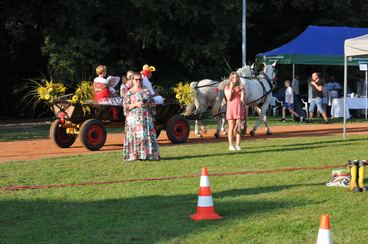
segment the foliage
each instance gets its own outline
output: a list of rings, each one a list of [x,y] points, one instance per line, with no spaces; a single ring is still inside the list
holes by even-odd
[[[157,84],[153,85],[154,91],[161,95],[162,97],[167,98],[173,98],[173,96],[172,91],[166,88],[165,86],[161,85],[155,85]]]
[[[191,103],[193,95],[193,90],[190,86],[188,82],[187,81],[184,85],[182,82],[179,82],[176,86],[172,88],[176,95],[176,99],[178,100],[181,105],[188,105]]]
[[[81,83],[77,85],[77,88],[71,100],[71,102],[73,105],[77,105],[78,104],[82,106],[82,109],[85,115],[86,112],[90,113],[91,111],[90,104],[93,99],[93,89],[92,85],[90,81],[81,81]]]
[[[115,1],[63,0],[48,1],[42,0],[19,1],[15,4],[9,0],[4,0],[0,10],[0,70],[4,71],[0,79],[0,101],[2,105],[0,116],[16,113],[14,99],[11,93],[18,84],[31,77],[35,77],[42,73],[52,73],[55,80],[62,80],[67,87],[73,87],[76,80],[89,80],[94,74],[94,68],[101,63],[107,65],[111,75],[120,75],[128,70],[138,70],[145,63],[154,64],[161,71],[155,73],[154,78],[160,80],[169,89],[171,80],[197,80],[205,78],[218,79],[241,65],[242,27],[241,22],[242,2],[237,0],[229,0],[210,2],[206,1],[138,0]],[[296,0],[254,0],[247,3],[247,61],[253,61],[255,54],[275,48],[289,41],[299,34],[309,25],[320,25],[366,27],[368,23],[368,4],[364,1],[340,0],[312,0],[308,1]]]

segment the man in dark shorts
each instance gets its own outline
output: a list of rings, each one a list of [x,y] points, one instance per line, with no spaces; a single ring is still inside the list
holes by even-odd
[[[312,75],[310,83],[312,86],[312,98],[310,103],[309,112],[309,120],[307,120],[307,123],[311,123],[313,116],[315,107],[317,106],[317,110],[321,113],[324,119],[326,124],[330,123],[327,117],[327,115],[322,105],[323,93],[322,94],[323,88],[323,82],[320,77],[321,77],[321,73],[314,72]]]

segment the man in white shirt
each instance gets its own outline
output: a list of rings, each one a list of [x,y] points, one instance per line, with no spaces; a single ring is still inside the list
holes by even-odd
[[[163,104],[164,100],[163,97],[155,93],[155,91],[154,91],[151,83],[149,80],[152,76],[152,72],[157,70],[154,68],[156,67],[150,66],[147,64],[145,64],[142,69],[141,73],[143,80],[143,86],[149,90],[149,92],[156,104]]]

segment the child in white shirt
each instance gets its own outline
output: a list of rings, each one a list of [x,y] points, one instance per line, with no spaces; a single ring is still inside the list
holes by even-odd
[[[286,109],[293,115],[300,118],[300,122],[304,121],[303,120],[303,117],[299,116],[294,110],[294,96],[292,87],[290,85],[290,80],[285,80],[284,84],[286,88],[285,93],[285,101],[283,105],[282,112],[282,117],[281,121],[285,122],[287,120],[285,119],[286,113]]]

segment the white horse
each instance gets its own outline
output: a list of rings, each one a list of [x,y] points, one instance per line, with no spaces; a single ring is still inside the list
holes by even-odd
[[[243,78],[247,78],[247,79],[251,78],[255,78],[256,76],[256,72],[254,70],[254,64],[250,65],[252,66],[245,65],[241,68],[240,68],[235,72],[237,73],[239,77]]]
[[[221,132],[225,131],[224,127],[225,121],[225,111],[226,107],[224,98],[222,101],[218,101],[219,98],[218,93],[219,89],[219,85],[222,87],[221,83],[209,79],[205,79],[197,82],[191,82],[190,86],[192,90],[193,97],[192,98],[191,104],[187,106],[184,115],[190,118],[195,118],[195,134],[199,137],[203,136],[199,129],[205,133],[206,133],[206,129],[205,125],[201,121],[206,112],[208,112],[211,107],[212,110],[211,112],[213,117],[216,117],[217,121],[217,126],[216,133],[213,135],[217,138],[219,138]]]
[[[253,137],[261,122],[263,122],[266,128],[266,134],[271,135],[272,133],[268,125],[266,113],[269,107],[270,102],[272,97],[272,87],[273,89],[272,81],[275,77],[276,73],[275,70],[276,62],[271,65],[264,64],[264,68],[259,75],[255,77],[254,73],[249,73],[248,67],[244,67],[238,70],[237,72],[240,77],[241,82],[244,87],[245,97],[245,106],[255,106],[259,115],[259,119],[253,128],[250,133]],[[255,78],[245,78],[250,76]],[[243,75],[246,74],[246,76]]]
[[[275,69],[276,61],[273,65],[268,65],[264,64],[264,68],[257,77],[253,69],[253,65],[251,66],[246,65],[236,71],[240,78],[241,82],[244,87],[245,97],[245,107],[246,111],[249,106],[254,106],[259,114],[259,119],[256,124],[250,132],[253,137],[261,122],[265,123],[266,131],[267,136],[273,134],[268,126],[266,114],[272,97],[272,81],[276,76]],[[219,96],[218,100],[222,100],[224,97],[224,86],[220,87]],[[227,79],[225,84],[228,83]]]

